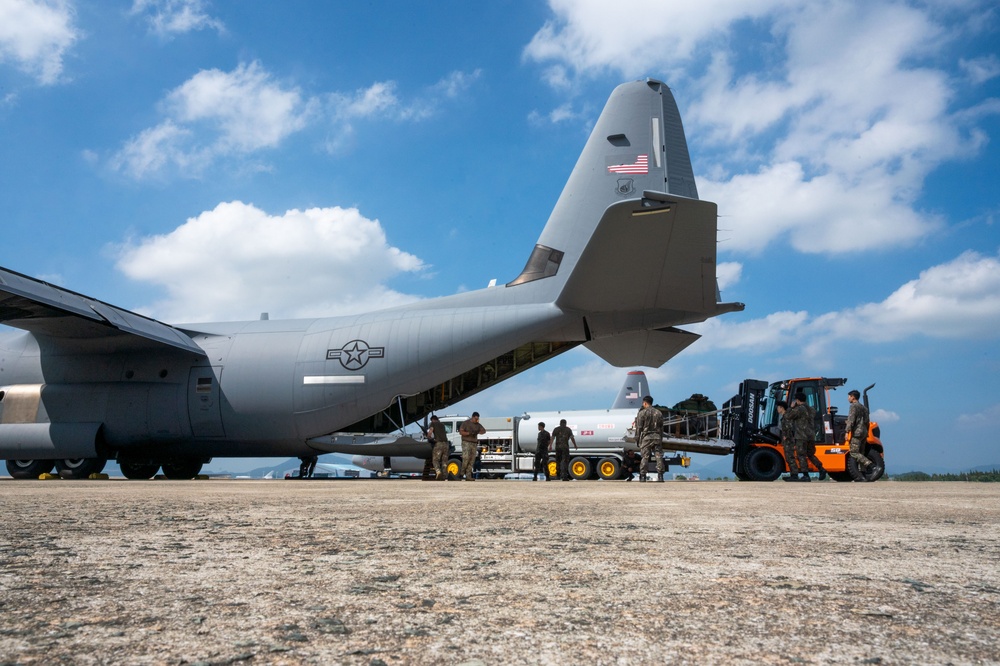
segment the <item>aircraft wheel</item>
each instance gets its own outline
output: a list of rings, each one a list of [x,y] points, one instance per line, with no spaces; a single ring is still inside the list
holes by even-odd
[[[450,480],[454,480],[459,478],[461,471],[461,460],[457,458],[453,458],[448,461],[446,468],[447,478]]]
[[[188,480],[192,479],[200,473],[202,466],[201,461],[182,461],[169,464],[163,464],[162,469],[164,474],[168,479],[177,480]]]
[[[54,460],[6,460],[6,469],[13,479],[36,479],[42,474],[50,472],[53,468],[54,464]]]
[[[590,478],[592,470],[591,462],[587,458],[581,457],[573,457],[569,463],[569,470],[571,478],[578,480],[585,480]]]
[[[884,458],[877,449],[871,448],[864,454],[874,463],[863,471],[859,466],[857,462],[850,456],[847,457],[847,471],[853,480],[861,482],[872,482],[877,480],[883,476],[884,472]]]
[[[156,474],[160,467],[156,464],[149,464],[126,462],[120,462],[119,465],[123,475],[128,479],[139,480],[145,480],[152,479]]]
[[[753,481],[775,481],[785,470],[785,465],[782,457],[775,449],[768,447],[753,447],[746,455],[744,467],[749,478]]]
[[[65,479],[86,479],[92,474],[96,474],[101,472],[106,464],[107,460],[103,458],[94,458],[90,459],[64,459],[55,461],[55,465],[58,472],[59,476]]]
[[[607,480],[614,480],[618,479],[620,475],[621,465],[619,461],[615,458],[603,458],[598,462],[597,469],[599,478]]]

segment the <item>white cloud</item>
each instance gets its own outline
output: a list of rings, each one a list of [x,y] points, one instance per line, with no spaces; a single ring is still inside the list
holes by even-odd
[[[1000,59],[994,53],[987,56],[969,59],[960,59],[960,67],[965,71],[972,83],[977,85],[1000,76]]]
[[[138,179],[174,170],[185,175],[199,175],[202,170],[220,157],[246,154],[276,147],[288,136],[304,128],[314,110],[312,102],[305,99],[297,88],[287,88],[273,81],[271,75],[257,62],[240,65],[230,73],[215,69],[203,70],[169,93],[162,104],[167,118],[159,124],[130,139],[111,160],[112,167]]]
[[[981,411],[973,413],[963,413],[958,416],[956,422],[959,427],[965,429],[970,429],[989,428],[991,432],[995,430],[995,426],[1000,420],[1000,404],[994,404]]]
[[[900,422],[901,418],[898,413],[890,410],[881,409],[877,409],[871,412],[871,420],[877,422],[881,425]]]
[[[716,272],[717,276],[718,287],[720,291],[739,283],[742,275],[743,264],[736,262],[722,262],[717,264]]]
[[[21,70],[36,78],[43,86],[57,83],[63,71],[63,60],[66,53],[81,36],[79,31],[73,24],[73,11],[71,5],[63,0],[0,0],[0,63],[11,61]]]
[[[966,109],[956,106],[960,86],[988,81],[1000,73],[996,54],[934,63],[937,52],[963,38],[960,28],[945,29],[946,22],[975,29],[974,15],[992,11],[986,1],[916,5],[893,2],[810,2],[806,0],[708,1],[697,3],[632,2],[628,11],[600,0],[549,0],[554,16],[525,48],[525,57],[545,65],[543,76],[559,89],[571,87],[573,79],[614,72],[631,77],[659,71],[683,91],[678,93],[690,142],[707,178],[700,178],[701,195],[716,201],[732,227],[730,252],[757,252],[785,238],[800,252],[841,253],[911,244],[941,228],[943,219],[917,206],[926,177],[943,162],[971,157],[985,144],[985,133],[974,125],[985,115],[999,112],[989,99]]]
[[[442,99],[456,100],[481,77],[481,70],[477,69],[470,72],[454,71],[423,91],[405,101],[398,95],[398,84],[394,80],[377,82],[366,88],[359,89],[349,93],[335,92],[327,96],[328,115],[331,126],[331,135],[326,141],[326,151],[333,153],[342,152],[351,142],[355,133],[355,121],[386,119],[397,122],[420,122],[437,115],[440,111]]]
[[[129,241],[117,250],[117,267],[130,278],[158,285],[167,291],[167,298],[142,308],[153,316],[170,323],[254,319],[263,311],[276,318],[336,315],[397,305],[417,299],[384,286],[387,281],[402,273],[417,273],[425,267],[420,259],[389,245],[379,221],[365,218],[357,209],[336,207],[289,211],[275,217],[249,204],[236,201],[222,204],[184,223],[170,233]]]
[[[738,322],[715,318],[690,328],[704,337],[690,349],[692,354],[706,353],[717,349],[753,352],[777,352],[790,348],[803,349],[807,356],[820,356],[825,346],[834,341],[862,338],[873,343],[898,341],[917,336],[951,340],[992,340],[1000,336],[1000,256],[984,256],[970,250],[951,261],[925,270],[914,280],[907,282],[881,302],[863,304],[857,307],[813,316],[806,312],[779,312],[760,319]]]
[[[168,38],[175,35],[208,28],[214,29],[219,32],[224,32],[224,26],[221,21],[209,15],[204,8],[206,3],[201,0],[134,0],[131,11],[132,15],[144,15],[150,27],[150,31],[162,37]]]

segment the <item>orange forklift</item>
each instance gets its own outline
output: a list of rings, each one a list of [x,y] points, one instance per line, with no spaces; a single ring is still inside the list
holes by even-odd
[[[748,379],[740,384],[739,394],[726,403],[727,409],[723,410],[722,436],[734,442],[733,472],[742,481],[774,481],[788,470],[780,437],[777,403],[782,400],[790,405],[798,392],[804,394],[807,403],[816,413],[815,435],[816,455],[831,478],[840,482],[856,481],[873,482],[882,477],[885,471],[884,452],[879,425],[871,420],[867,441],[860,451],[875,464],[863,470],[849,455],[849,433],[845,433],[847,416],[837,414],[838,409],[830,404],[830,391],[846,385],[846,378],[814,378],[785,379],[768,385],[765,381]],[[863,404],[870,409],[868,393],[873,384],[863,390]],[[810,464],[810,472],[819,472]]]

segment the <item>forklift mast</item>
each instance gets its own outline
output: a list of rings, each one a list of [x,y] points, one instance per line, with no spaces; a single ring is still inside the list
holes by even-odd
[[[748,449],[759,430],[760,415],[765,401],[765,396],[768,386],[767,381],[747,379],[740,383],[739,393],[726,403],[722,423],[722,438],[731,440],[735,444],[734,453],[734,467],[742,461],[744,452]]]

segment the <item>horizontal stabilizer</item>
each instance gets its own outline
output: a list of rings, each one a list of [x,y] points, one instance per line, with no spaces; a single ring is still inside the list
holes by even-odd
[[[631,322],[621,316],[630,313],[655,316],[658,310],[669,323],[702,321],[716,314],[716,205],[710,202],[645,192],[644,198],[625,201],[608,207],[558,299],[560,307],[586,312],[614,314],[616,327],[604,325],[596,318],[588,316],[588,322],[595,336],[608,335],[654,324],[645,316],[642,321]]]
[[[700,335],[670,327],[662,330],[640,331],[592,340],[583,345],[614,366],[618,367],[635,366],[659,367],[699,338]]]
[[[138,340],[149,341],[177,348],[199,355],[205,354],[187,334],[166,324],[18,273],[0,268],[0,323],[50,337],[64,339],[88,339],[127,335],[133,337],[133,347]]]

